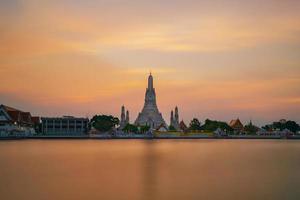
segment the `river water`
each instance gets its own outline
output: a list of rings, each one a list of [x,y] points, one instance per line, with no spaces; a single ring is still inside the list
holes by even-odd
[[[251,200],[256,199],[267,200],[300,199],[300,141],[284,140],[21,140],[19,141],[0,141],[0,199],[7,200],[97,200],[181,200],[220,199],[229,200],[236,199]]]

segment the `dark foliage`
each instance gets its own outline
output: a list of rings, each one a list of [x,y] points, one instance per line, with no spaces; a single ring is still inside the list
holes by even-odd
[[[300,127],[299,124],[298,124],[294,121],[286,121],[285,123],[279,122],[274,122],[271,124],[263,126],[262,128],[266,130],[273,130],[278,129],[282,131],[282,130],[287,129],[293,132],[295,132],[300,131]]]
[[[176,131],[175,127],[171,125],[170,125],[168,129],[170,130],[168,131]]]
[[[123,129],[124,132],[131,133],[137,133],[138,131],[138,127],[132,124],[127,124]]]
[[[150,130],[150,126],[146,125],[144,126],[140,126],[140,131],[141,133],[145,133],[149,131]]]
[[[119,124],[119,119],[110,115],[95,115],[91,120],[91,126],[100,131],[103,132],[109,131],[117,125]]]
[[[189,130],[190,130],[194,131],[201,130],[201,125],[200,121],[196,118],[192,119],[189,125]]]
[[[244,126],[244,132],[247,134],[252,135],[256,135],[257,131],[259,130],[258,127],[254,126],[251,121],[250,123]]]
[[[234,130],[225,122],[219,121],[209,120],[211,119],[207,119],[206,118],[205,123],[201,128],[202,130],[213,131],[217,130],[219,128],[223,130],[224,131],[231,132]]]

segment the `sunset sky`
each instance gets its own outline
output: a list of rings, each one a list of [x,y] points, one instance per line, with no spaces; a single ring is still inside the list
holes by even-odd
[[[152,70],[159,108],[168,124],[171,109],[178,105],[181,118],[188,123],[191,118],[196,117],[202,121],[207,118],[229,121],[238,117],[245,123],[251,119],[257,126],[283,118],[300,121],[300,0],[212,0],[208,1],[192,0],[28,0],[0,0],[0,103],[18,108],[40,116],[55,116],[70,115],[91,117],[95,114],[107,114],[120,115],[120,108],[123,104],[129,109],[132,123],[143,106],[148,73]]]

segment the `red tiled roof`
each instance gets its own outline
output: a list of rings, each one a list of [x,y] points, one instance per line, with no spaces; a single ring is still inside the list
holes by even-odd
[[[13,122],[19,122],[20,120],[20,111],[7,110],[8,115],[10,116]]]
[[[40,122],[40,117],[36,116],[32,116],[31,119],[31,121],[35,124],[39,124]]]
[[[243,125],[239,119],[235,119],[237,120],[231,120],[229,124],[229,126],[233,128],[236,127],[243,127]]]
[[[8,111],[21,111],[19,110],[14,108],[4,105],[2,105],[5,110]]]
[[[31,118],[31,114],[28,112],[21,112],[21,120],[23,123],[32,124]]]
[[[11,118],[13,123],[16,123],[14,122],[20,123],[32,125],[33,124],[31,119],[31,115],[30,112],[24,112],[19,110],[5,105],[1,105],[10,117]]]

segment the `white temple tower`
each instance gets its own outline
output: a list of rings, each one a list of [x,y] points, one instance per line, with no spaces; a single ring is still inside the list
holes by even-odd
[[[120,127],[118,128],[122,129],[128,124],[130,123],[129,118],[129,111],[127,110],[125,115],[125,108],[124,104],[121,108],[121,114],[120,123]]]
[[[125,117],[125,107],[124,104],[121,108],[121,115],[120,124],[120,128],[124,128],[126,124]]]
[[[174,118],[174,114],[172,109],[171,114],[170,125],[173,126],[176,130],[180,130],[179,123],[179,115],[178,108],[176,105],[175,110],[175,116]]]
[[[153,77],[150,72],[150,74],[148,78],[148,87],[146,90],[144,108],[143,106],[142,112],[140,112],[135,122],[136,125],[147,125],[151,127],[151,129],[155,129],[162,125],[164,125],[166,128],[167,126],[163,118],[161,113],[159,112],[156,101],[156,96],[155,89],[153,83]]]

